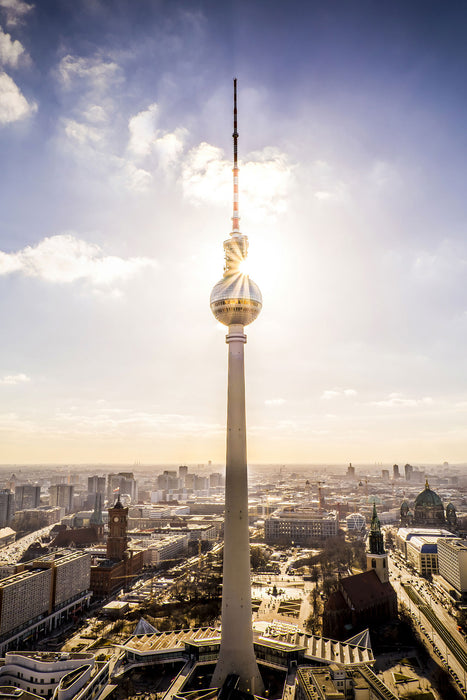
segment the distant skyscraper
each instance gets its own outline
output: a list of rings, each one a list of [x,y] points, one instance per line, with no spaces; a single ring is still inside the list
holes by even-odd
[[[67,513],[71,512],[73,508],[74,485],[60,483],[58,484],[51,485],[49,489],[50,501],[49,506],[57,506],[64,507]]]
[[[400,478],[399,466],[396,464],[394,464],[393,467],[393,479],[395,480]]]
[[[0,489],[0,529],[8,525],[12,519],[15,512],[15,498],[13,494],[10,489]]]
[[[224,548],[222,608],[222,633],[219,657],[211,682],[212,687],[221,687],[229,674],[239,675],[239,689],[262,695],[264,687],[255,656],[253,644],[248,515],[248,490],[247,467],[244,364],[244,345],[246,341],[244,326],[255,320],[262,308],[262,298],[258,286],[240,269],[247,256],[248,246],[248,237],[240,233],[238,201],[237,122],[236,79],[234,81],[234,130],[233,134],[234,154],[233,181],[234,198],[233,205],[232,231],[228,240],[224,241],[225,263],[223,279],[215,285],[211,294],[211,308],[217,320],[229,327],[226,339],[228,346],[228,382]]]
[[[16,510],[22,510],[36,508],[40,507],[40,485],[25,484],[24,485],[16,486],[15,491],[15,500]]]
[[[406,481],[410,481],[412,476],[413,470],[413,466],[409,464],[406,464],[405,467],[405,475]]]

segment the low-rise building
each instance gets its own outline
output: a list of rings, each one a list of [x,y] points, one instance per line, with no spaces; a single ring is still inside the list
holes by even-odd
[[[86,653],[20,652],[7,652],[0,668],[0,686],[20,689],[28,693],[33,693],[36,697],[49,698],[53,697],[59,700],[91,700],[98,697],[108,683],[110,675],[110,664],[109,660],[96,661],[93,653]]]
[[[432,575],[438,573],[438,549],[437,542],[440,540],[435,536],[424,535],[410,538],[406,544],[406,556],[407,560],[413,567],[416,571],[422,575]]]
[[[289,507],[276,510],[270,517],[265,520],[265,541],[269,544],[283,544],[312,545],[329,538],[337,536],[339,523],[337,512],[321,512],[307,508]]]

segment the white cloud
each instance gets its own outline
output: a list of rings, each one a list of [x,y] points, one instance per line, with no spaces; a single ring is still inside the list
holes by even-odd
[[[158,105],[154,102],[149,107],[130,118],[128,126],[130,134],[128,149],[131,156],[136,160],[145,158],[152,154],[157,156],[158,164],[165,170],[174,163],[178,161],[183,151],[184,143],[187,134],[187,130],[183,128],[177,128],[172,132],[163,131],[157,127]]]
[[[64,119],[63,121],[65,134],[70,139],[76,142],[80,145],[89,144],[95,144],[101,141],[104,135],[101,129],[95,127],[72,119]]]
[[[53,283],[69,283],[81,280],[86,280],[96,287],[106,287],[120,281],[124,281],[131,277],[144,268],[157,266],[155,260],[142,257],[137,257],[125,259],[115,256],[104,256],[102,251],[98,246],[79,239],[71,234],[63,234],[45,238],[34,247],[28,246],[16,253],[5,253],[0,251],[0,275],[5,275],[14,272],[20,272],[28,276],[40,278]]]
[[[412,407],[425,406],[433,404],[433,398],[428,396],[417,399],[404,397],[404,395],[397,392],[393,392],[385,399],[378,401],[374,401],[370,402],[370,405],[385,407]]]
[[[127,188],[135,192],[139,192],[143,193],[149,190],[153,182],[152,174],[148,171],[142,168],[137,167],[133,162],[122,160],[123,166],[123,179]]]
[[[113,61],[103,59],[99,56],[91,57],[80,57],[74,56],[67,54],[60,62],[58,69],[58,73],[63,86],[68,89],[78,81],[83,81],[86,87],[100,90],[105,89],[121,79],[119,65]]]
[[[331,400],[340,397],[349,397],[357,395],[357,391],[353,389],[348,389],[334,388],[336,389],[322,391],[323,392],[320,398],[324,400]]]
[[[5,375],[2,377],[0,377],[0,385],[14,385],[28,382],[30,381],[30,377],[23,373],[20,373],[12,375]]]
[[[8,26],[13,26],[21,22],[25,15],[29,13],[33,9],[34,5],[27,3],[22,0],[0,0],[0,8],[4,8],[6,15],[6,22]]]
[[[6,66],[11,66],[12,68],[16,68],[21,57],[26,58],[27,55],[23,46],[18,40],[12,40],[10,34],[4,32],[0,26],[0,64]]]
[[[268,399],[264,401],[265,405],[268,406],[280,406],[286,403],[286,400],[283,398],[275,398],[273,399]]]
[[[288,193],[292,182],[293,167],[288,161],[286,155],[274,148],[267,147],[262,151],[251,153],[249,159],[240,164],[240,190],[241,194],[240,211],[247,211],[249,217],[260,217],[266,214],[277,214],[286,210]],[[204,142],[189,151],[182,168],[181,181],[185,197],[195,204],[208,203],[225,204],[232,196],[231,162],[223,158],[223,150]]]
[[[0,126],[23,119],[34,113],[37,109],[37,105],[33,102],[28,102],[12,78],[4,72],[0,74]]]

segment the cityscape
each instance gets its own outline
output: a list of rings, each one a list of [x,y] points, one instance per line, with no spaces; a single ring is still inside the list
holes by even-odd
[[[435,0],[383,7],[371,0],[326,7],[315,1],[212,3],[207,0],[83,0],[79,3],[0,0],[0,325],[0,698],[75,700],[445,700],[467,698],[467,382],[465,359],[465,159],[458,157],[465,129],[459,84],[467,58],[464,36],[467,9],[455,2],[442,13]]]

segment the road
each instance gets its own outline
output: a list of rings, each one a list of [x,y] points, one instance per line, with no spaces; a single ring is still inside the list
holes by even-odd
[[[391,574],[391,582],[397,593],[398,599],[406,605],[414,621],[418,626],[422,636],[435,653],[442,661],[461,690],[467,691],[467,647],[464,639],[457,629],[457,622],[447,611],[445,606],[440,601],[439,594],[430,583],[409,569],[406,564],[397,554],[391,553],[389,560],[389,566]]]

